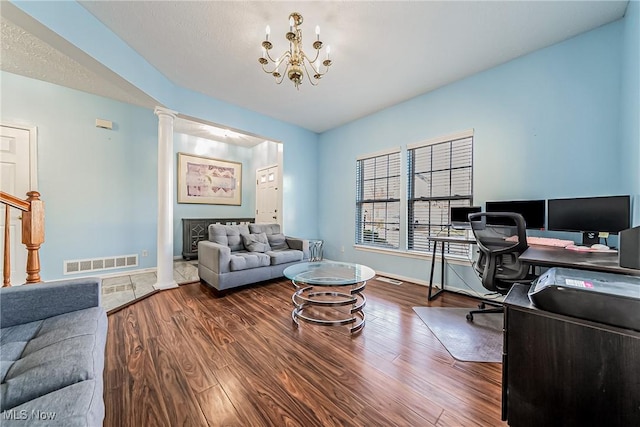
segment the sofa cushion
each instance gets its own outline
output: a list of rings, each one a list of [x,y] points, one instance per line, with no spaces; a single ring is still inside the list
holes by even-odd
[[[245,249],[250,252],[258,252],[263,253],[267,251],[271,250],[267,237],[265,233],[260,233],[258,234],[243,234],[241,235]]]
[[[105,411],[102,393],[102,377],[97,379],[84,381],[68,386],[24,403],[11,409],[14,414],[23,414],[28,419],[2,419],[2,427],[44,426],[49,427],[71,427],[102,426]]]
[[[26,323],[0,329],[0,382],[4,382],[5,376],[15,361],[19,359],[30,340],[35,336],[42,325],[43,321],[37,321]]]
[[[280,234],[281,230],[280,225],[276,223],[269,223],[257,224],[251,223],[253,224],[249,224],[249,229],[252,234],[264,233],[268,236],[274,234]]]
[[[265,253],[271,258],[271,265],[285,264],[286,263],[300,261],[303,259],[303,252],[298,250],[288,249],[284,250],[269,251]]]
[[[106,332],[106,313],[99,307],[88,308],[45,319],[34,337],[28,342],[19,358],[9,368],[0,386],[0,411],[11,408],[73,384],[102,376],[102,370],[104,354],[104,340]]]
[[[267,235],[267,237],[269,244],[273,250],[289,249],[289,245],[287,243],[286,238],[283,233],[279,233],[277,234],[273,234]]]
[[[249,229],[246,224],[236,225],[231,225],[211,224],[209,227],[209,240],[216,243],[227,246],[233,251],[243,250],[244,248],[243,243],[241,238],[241,234],[249,234]]]
[[[261,267],[265,266],[269,266],[271,261],[269,256],[265,254],[256,252],[238,252],[231,255],[230,260],[230,271],[238,271]]]

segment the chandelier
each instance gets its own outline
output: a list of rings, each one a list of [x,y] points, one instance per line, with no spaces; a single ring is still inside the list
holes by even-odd
[[[299,27],[303,22],[303,18],[299,13],[295,12],[289,15],[289,30],[286,34],[286,38],[289,42],[289,49],[276,59],[271,58],[269,51],[274,47],[269,39],[270,33],[270,27],[266,26],[266,35],[265,39],[262,43],[262,57],[258,59],[262,67],[263,71],[273,76],[277,84],[281,83],[286,75],[298,89],[303,80],[305,73],[310,83],[314,86],[318,85],[318,80],[327,72],[332,62],[329,57],[330,51],[330,46],[327,46],[325,59],[320,62],[319,57],[323,44],[320,40],[320,28],[316,25],[316,39],[313,44],[313,48],[316,50],[315,56],[312,60],[302,49],[302,32]],[[269,71],[266,66],[271,63],[274,67]]]

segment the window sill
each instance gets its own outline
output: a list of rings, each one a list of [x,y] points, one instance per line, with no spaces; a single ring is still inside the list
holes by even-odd
[[[353,249],[360,251],[376,253],[407,258],[426,260],[430,260],[433,256],[432,253],[408,250],[392,249],[362,245],[355,244]],[[449,254],[445,254],[445,258],[448,262],[461,265],[471,265],[471,260],[466,256]],[[435,258],[440,258],[440,252],[438,251]]]

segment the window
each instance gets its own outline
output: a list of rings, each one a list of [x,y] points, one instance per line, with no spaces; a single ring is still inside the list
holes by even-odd
[[[451,206],[471,206],[473,199],[473,132],[469,131],[460,134],[438,139],[427,143],[408,147],[408,249],[419,251],[432,251],[432,245],[427,237],[438,235],[463,235],[464,231],[450,229],[449,210]],[[448,244],[444,251],[450,254],[468,255],[469,245]]]
[[[388,152],[358,159],[356,169],[356,244],[383,247],[393,249],[399,249],[400,223],[400,150],[395,150]]]

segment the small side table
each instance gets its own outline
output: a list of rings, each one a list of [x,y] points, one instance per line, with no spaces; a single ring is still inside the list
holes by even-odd
[[[309,242],[310,259],[308,260],[311,262],[317,262],[323,260],[323,240],[317,239],[310,239]]]

